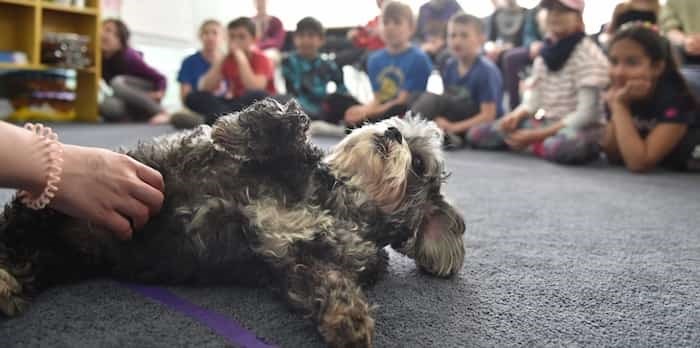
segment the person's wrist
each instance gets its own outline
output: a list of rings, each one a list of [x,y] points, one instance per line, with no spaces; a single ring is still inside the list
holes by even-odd
[[[53,199],[58,190],[58,185],[61,179],[63,168],[63,151],[64,147],[58,140],[58,136],[51,129],[40,124],[35,124],[27,123],[24,128],[28,130],[32,133],[29,158],[26,162],[29,164],[27,173],[20,174],[20,190],[16,193],[21,202],[32,209],[42,209]]]
[[[613,98],[609,103],[609,107],[613,112],[621,110],[627,110],[629,107],[627,103],[622,99],[618,97],[619,98]]]

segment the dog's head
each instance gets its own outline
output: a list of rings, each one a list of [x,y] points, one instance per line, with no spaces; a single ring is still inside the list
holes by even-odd
[[[360,189],[386,213],[400,218],[401,225],[408,226],[407,235],[398,236],[397,240],[391,241],[392,247],[415,260],[420,268],[431,274],[439,276],[450,276],[461,269],[464,257],[463,235],[465,228],[463,219],[456,209],[446,201],[440,190],[446,178],[441,147],[443,135],[435,123],[409,116],[403,119],[396,117],[375,124],[371,124],[355,130],[336,146],[326,159],[336,175],[344,179],[351,185]]]

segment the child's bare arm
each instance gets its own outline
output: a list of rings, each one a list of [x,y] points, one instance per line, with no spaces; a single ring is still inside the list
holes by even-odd
[[[600,144],[603,152],[606,156],[609,163],[618,163],[622,160],[619,150],[615,134],[615,130],[614,123],[610,122],[606,125],[604,132],[602,140]]]

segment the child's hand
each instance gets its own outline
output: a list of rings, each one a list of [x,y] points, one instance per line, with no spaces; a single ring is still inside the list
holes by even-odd
[[[346,110],[344,117],[345,123],[349,125],[356,125],[360,123],[366,119],[366,111],[363,105],[355,105]]]
[[[500,123],[500,130],[505,133],[510,133],[514,131],[517,127],[520,122],[521,118],[521,116],[515,113],[510,113],[503,118]]]
[[[544,44],[542,41],[536,41],[532,43],[531,44],[529,48],[529,55],[531,59],[533,59],[538,56]]]
[[[235,57],[237,55],[243,54],[243,49],[235,41],[231,41],[230,43],[229,41],[229,53],[233,56]]]
[[[687,35],[684,41],[684,48],[685,52],[691,55],[700,55],[700,35]]]
[[[152,92],[148,92],[149,97],[155,101],[159,103],[161,103],[160,102],[164,96],[164,91],[150,91]]]
[[[540,130],[532,129],[522,129],[514,132],[507,136],[505,141],[512,149],[519,150],[524,148],[531,144],[544,139],[544,136]]]
[[[634,79],[632,80],[628,80],[623,87],[613,87],[605,94],[605,98],[608,103],[619,103],[627,105],[631,102],[637,100],[647,97],[651,92],[652,85],[650,81],[641,79]]]

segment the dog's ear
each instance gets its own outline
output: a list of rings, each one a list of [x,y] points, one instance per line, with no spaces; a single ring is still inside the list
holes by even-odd
[[[403,245],[396,249],[412,258],[420,269],[432,275],[443,277],[452,276],[462,268],[465,253],[463,239],[465,225],[460,213],[450,204],[441,198],[438,202],[428,204],[418,230],[414,238],[410,239]]]

